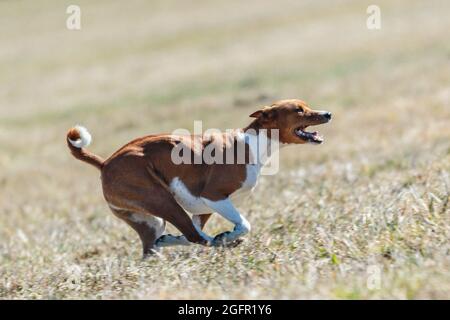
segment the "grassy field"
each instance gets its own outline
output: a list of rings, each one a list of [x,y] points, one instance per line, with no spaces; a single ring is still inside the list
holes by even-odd
[[[70,31],[65,28],[66,7],[75,1],[5,1],[0,4],[0,298],[119,298],[158,299],[189,298],[361,299],[368,298],[423,299],[450,299],[450,55],[448,1],[380,1],[382,30],[366,29],[366,8],[372,1],[168,1],[77,1],[82,11],[82,30]],[[252,225],[251,235],[237,248],[174,247],[165,249],[162,256],[142,261],[140,243],[134,232],[112,215],[102,197],[98,171],[73,159],[65,146],[65,131],[78,122],[89,128],[95,139],[89,150],[105,157],[136,136],[184,128],[193,129],[193,120],[203,120],[203,127],[237,128],[249,123],[248,115],[260,107],[280,98],[301,98],[334,114],[334,121],[320,129],[325,138],[324,145],[292,147],[282,151],[280,174],[262,177],[255,191],[240,208]],[[221,217],[212,217],[206,231],[213,235],[231,227]]]

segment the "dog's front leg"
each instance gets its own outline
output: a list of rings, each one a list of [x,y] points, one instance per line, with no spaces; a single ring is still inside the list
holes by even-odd
[[[229,231],[219,234],[214,238],[213,242],[213,246],[225,245],[229,244],[233,242],[250,231],[250,224],[237,210],[229,198],[222,200],[217,201],[213,201],[203,198],[204,203],[223,217],[235,225],[233,231]]]

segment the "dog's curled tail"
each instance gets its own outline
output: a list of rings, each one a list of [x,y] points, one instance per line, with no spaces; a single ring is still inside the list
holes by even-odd
[[[99,169],[102,169],[104,162],[102,158],[86,150],[85,147],[89,146],[92,140],[91,134],[89,133],[87,129],[81,126],[77,125],[69,130],[66,137],[68,146],[73,156],[78,159],[94,166]]]

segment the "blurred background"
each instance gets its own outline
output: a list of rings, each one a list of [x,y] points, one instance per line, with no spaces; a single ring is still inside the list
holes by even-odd
[[[0,298],[450,298],[449,218],[450,102],[450,2],[446,1],[235,1],[49,1],[3,0],[0,7]],[[112,216],[102,198],[98,171],[72,159],[65,144],[65,132],[77,123],[87,126],[94,138],[89,150],[106,157],[134,137],[183,128],[192,130],[194,120],[203,120],[203,128],[237,128],[247,125],[250,113],[276,100],[300,97],[313,107],[333,111],[333,122],[319,129],[326,139],[324,145],[292,147],[282,151],[280,175],[264,178],[243,207],[253,226],[252,235],[242,246],[229,250],[192,247],[167,249],[164,258],[140,261],[140,243],[134,233]],[[66,29],[67,8],[72,3],[81,7],[81,30]],[[373,3],[381,8],[381,30],[368,30],[366,8]],[[211,235],[231,227],[222,220],[214,217],[207,229]]]

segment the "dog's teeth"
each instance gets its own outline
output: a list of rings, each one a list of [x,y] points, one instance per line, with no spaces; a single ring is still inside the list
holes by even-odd
[[[320,137],[317,131],[311,132],[304,131],[300,129],[299,128],[296,132],[298,136],[299,136],[310,141],[311,142],[322,142],[323,140],[321,136]]]

